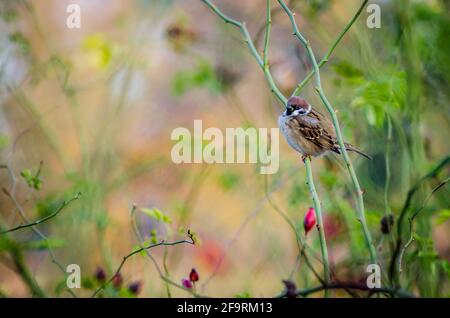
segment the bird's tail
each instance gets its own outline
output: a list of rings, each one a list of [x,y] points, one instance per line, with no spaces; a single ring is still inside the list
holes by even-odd
[[[344,143],[347,151],[351,151],[355,152],[364,157],[370,160],[373,160],[373,158],[369,155],[363,152],[357,148],[348,143]]]

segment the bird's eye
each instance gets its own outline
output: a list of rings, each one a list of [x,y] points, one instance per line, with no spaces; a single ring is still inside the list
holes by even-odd
[[[293,112],[293,107],[291,106],[287,106],[286,110],[286,114],[289,115]]]

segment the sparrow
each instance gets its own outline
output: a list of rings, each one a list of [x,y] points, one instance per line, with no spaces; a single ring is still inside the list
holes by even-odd
[[[313,108],[305,99],[297,96],[292,96],[287,103],[286,109],[279,117],[278,121],[279,127],[282,133],[291,147],[302,155],[303,162],[306,157],[316,157],[324,154],[329,151],[341,154],[341,149],[337,140],[334,127],[331,121],[318,111]],[[371,160],[370,156],[348,143],[344,142],[347,151],[353,151]]]

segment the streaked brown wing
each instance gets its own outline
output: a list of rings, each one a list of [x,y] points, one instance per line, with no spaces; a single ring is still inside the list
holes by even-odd
[[[321,126],[321,122],[319,116],[313,112],[306,116],[296,116],[295,119],[298,123],[298,125],[300,132],[304,138],[310,141],[319,147],[333,151],[337,153],[340,153],[338,144],[332,134],[330,133]]]

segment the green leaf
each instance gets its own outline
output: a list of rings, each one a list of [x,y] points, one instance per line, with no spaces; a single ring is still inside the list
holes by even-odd
[[[440,211],[439,211],[436,219],[436,223],[439,225],[445,223],[446,221],[450,219],[450,209],[445,209]]]
[[[31,46],[29,41],[22,33],[18,32],[15,32],[9,35],[9,40],[13,43],[17,45],[24,55],[30,52]]]
[[[114,56],[117,53],[118,49],[116,45],[106,39],[103,34],[98,33],[87,36],[84,40],[82,45],[83,49],[87,52],[88,58],[93,66],[101,70],[106,70],[110,66]]]
[[[23,169],[20,174],[22,178],[26,181],[27,185],[31,188],[33,188],[37,190],[41,189],[42,185],[42,182],[38,174],[34,175],[33,175],[29,169]]]
[[[234,295],[235,298],[252,298],[252,296],[250,292],[249,291],[245,291],[241,293],[239,293]]]
[[[240,179],[238,175],[234,173],[229,171],[226,171],[220,175],[219,178],[219,182],[222,188],[226,190],[229,190],[236,186],[239,182]]]
[[[364,109],[369,123],[374,126],[380,127],[384,124],[385,114],[391,109],[397,109],[401,108],[405,105],[406,95],[406,74],[399,71],[387,76],[377,79],[366,81],[358,87],[354,98],[351,104],[355,107],[359,107]]]
[[[97,285],[97,281],[94,278],[90,277],[82,277],[81,282],[81,286],[86,289],[91,290],[95,289]]]
[[[363,76],[363,72],[358,68],[349,62],[347,61],[340,61],[342,62],[335,63],[333,66],[334,71],[339,75],[347,79],[353,78],[358,77],[356,78],[360,78]]]
[[[158,221],[161,222],[169,224],[172,222],[170,218],[165,214],[163,212],[156,208],[141,208],[141,211],[146,214],[150,217],[153,218]]]
[[[172,91],[173,95],[178,96],[182,96],[188,91],[192,89],[199,88],[207,88],[210,92],[215,93],[219,93],[221,90],[221,85],[217,75],[213,67],[210,63],[205,60],[200,60],[197,64],[194,69],[187,70],[183,70],[176,73],[173,79],[172,84]]]

